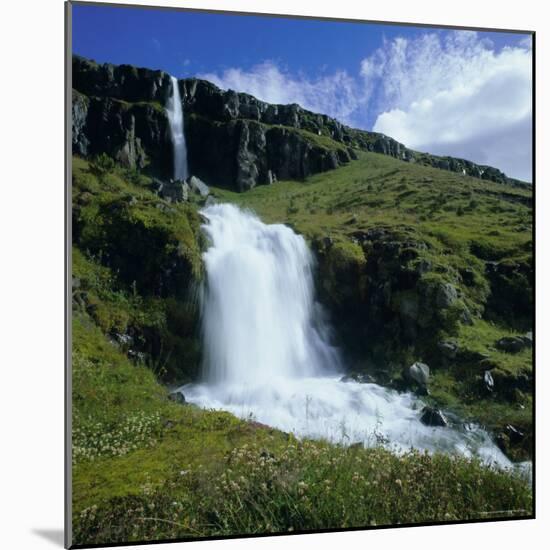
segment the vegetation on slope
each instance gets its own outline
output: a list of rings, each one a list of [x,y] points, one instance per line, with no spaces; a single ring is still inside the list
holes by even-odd
[[[135,359],[146,363],[159,376],[166,380],[184,382],[196,377],[200,356],[197,321],[198,315],[198,289],[202,274],[200,217],[194,204],[169,204],[151,191],[151,180],[134,172],[120,169],[103,156],[93,164],[75,157],[73,163],[73,308],[89,315],[105,334]]]
[[[413,453],[397,456],[379,447],[367,449],[303,441],[255,422],[239,420],[228,413],[202,410],[169,401],[165,383],[196,379],[200,362],[197,293],[202,276],[200,253],[204,247],[197,202],[171,204],[155,195],[152,179],[120,167],[104,156],[91,162],[73,158],[73,515],[75,544],[288,531],[531,515],[532,501],[530,483],[514,474],[497,471],[463,458]],[[357,162],[302,182],[280,182],[241,194],[215,189],[218,198],[252,208],[267,222],[287,222],[309,239],[319,259],[319,296],[330,310],[354,370],[373,372],[381,382],[400,385],[401,367],[419,358],[431,361],[430,400],[502,432],[509,423],[527,434],[508,453],[519,458],[529,457],[531,349],[512,354],[495,348],[496,339],[530,329],[531,295],[531,217],[529,192],[401,162],[378,154],[362,154]],[[454,284],[458,297],[451,308],[425,307],[408,326],[402,311],[440,284]],[[480,357],[494,363],[495,392],[487,393],[480,383]],[[452,340],[459,350],[455,361],[436,354],[441,339]],[[370,300],[381,280],[392,283],[384,290],[389,299],[378,306]],[[379,333],[367,321],[369,308],[378,313]],[[472,321],[463,318],[466,307]]]
[[[87,315],[76,312],[73,324],[74,350],[73,359],[73,533],[76,546],[111,542],[296,531],[423,522],[529,516],[533,507],[529,484],[515,474],[500,472],[463,458],[412,453],[399,457],[381,448],[367,449],[300,440],[252,421],[239,420],[228,413],[202,410],[168,401],[166,391],[148,368],[130,361],[101,331]]]

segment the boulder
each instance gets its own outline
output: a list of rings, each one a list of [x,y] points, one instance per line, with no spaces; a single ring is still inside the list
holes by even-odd
[[[524,339],[524,337],[520,336],[508,336],[499,339],[495,344],[495,345],[499,350],[510,353],[517,353],[525,349],[528,345],[529,340]]]
[[[173,401],[179,404],[186,404],[186,400],[184,395],[180,390],[176,390],[172,392],[170,392],[168,396],[169,400]]]
[[[210,192],[209,187],[200,179],[193,175],[189,178],[188,182],[190,189],[204,198],[208,196]]]
[[[529,447],[529,439],[523,431],[512,425],[508,424],[496,437],[496,443],[503,453],[513,459],[522,456],[522,448]]]
[[[416,362],[406,369],[406,378],[414,382],[423,388],[427,387],[429,381],[430,371],[429,366],[420,362]]]
[[[351,160],[357,160],[358,158],[358,156],[356,152],[352,147],[348,147],[347,150],[349,156]]]
[[[523,431],[516,427],[512,425],[508,424],[505,428],[505,432],[509,439],[512,444],[519,444],[524,439],[525,435]]]
[[[456,358],[457,354],[459,348],[457,343],[452,341],[440,341],[438,344],[438,348],[441,354],[445,359],[452,360]]]
[[[448,426],[448,422],[445,416],[439,409],[428,406],[426,406],[422,409],[421,414],[420,421],[424,424],[428,426],[440,427],[444,427]]]
[[[157,179],[152,182],[160,197],[170,202],[183,202],[188,200],[189,190],[189,185],[182,181],[175,181],[163,182]]]
[[[443,309],[447,309],[457,301],[458,295],[456,287],[450,283],[443,283],[438,286],[436,294],[436,307]]]
[[[533,343],[533,335],[532,331],[530,331],[524,334],[525,335],[520,336],[521,339],[524,343],[526,347],[532,347]]]

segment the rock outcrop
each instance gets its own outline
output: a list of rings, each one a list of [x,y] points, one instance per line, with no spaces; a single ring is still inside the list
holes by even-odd
[[[420,419],[422,423],[428,426],[437,427],[445,427],[449,424],[445,416],[439,409],[427,406],[422,409]]]
[[[180,93],[184,103],[185,123],[190,171],[206,182],[244,191],[260,184],[269,184],[278,179],[303,179],[310,175],[335,168],[356,158],[358,149],[392,156],[407,162],[414,162],[497,182],[523,184],[509,178],[497,169],[450,157],[439,157],[413,151],[386,135],[351,128],[326,115],[310,112],[296,104],[272,105],[248,94],[222,90],[208,81],[191,78],[179,80]],[[147,169],[155,175],[165,178],[172,176],[172,150],[168,121],[164,108],[170,93],[170,77],[166,72],[123,65],[101,64],[73,55],[73,152],[84,157],[106,153],[125,166],[135,169]]]

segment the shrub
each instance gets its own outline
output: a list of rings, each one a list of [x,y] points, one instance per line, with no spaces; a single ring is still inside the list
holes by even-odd
[[[112,172],[115,168],[115,161],[109,156],[105,153],[101,153],[100,155],[96,156],[94,160],[90,163],[90,167],[95,174],[101,177],[108,173]]]

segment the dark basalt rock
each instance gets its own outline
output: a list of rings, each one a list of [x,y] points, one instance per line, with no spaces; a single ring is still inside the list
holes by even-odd
[[[533,311],[533,276],[532,260],[518,261],[501,261],[487,260],[486,265],[486,275],[491,287],[491,291],[487,303],[487,311],[497,316],[514,319],[520,318],[531,319]],[[481,258],[485,259],[486,251],[474,247],[473,252]]]
[[[178,391],[170,392],[168,396],[169,400],[170,400],[182,405],[186,404],[186,400],[184,395],[181,391],[177,390]]]
[[[442,341],[438,343],[438,348],[441,354],[445,359],[452,360],[456,358],[459,348],[457,343],[452,341]]]
[[[428,426],[439,427],[444,427],[448,426],[448,422],[445,416],[439,409],[428,406],[426,406],[422,409],[421,414],[420,421],[424,424]]]
[[[129,65],[100,64],[77,55],[73,55],[72,74],[74,88],[87,96],[119,99],[131,102],[138,102],[155,101],[165,104],[170,88],[170,76],[162,71],[136,67]]]
[[[533,380],[531,372],[510,373],[506,371],[496,368],[491,373],[495,383],[495,390],[503,397],[512,401],[515,401],[517,390],[528,393],[532,393]]]
[[[504,337],[499,339],[495,344],[496,348],[509,353],[517,353],[528,347],[532,346],[532,336],[531,338],[519,336],[510,336],[508,337]]]
[[[302,179],[312,174],[336,168],[357,158],[356,149],[381,153],[408,162],[415,162],[498,182],[526,185],[508,178],[497,169],[476,165],[466,160],[435,156],[413,151],[391,138],[382,134],[349,128],[329,116],[308,111],[296,104],[271,105],[248,94],[222,90],[212,83],[204,80],[189,78],[178,82],[185,112],[186,132],[191,170],[205,181],[244,191],[257,185],[272,183],[275,175],[279,179]],[[99,64],[78,56],[73,56],[73,151],[83,157],[106,153],[128,167],[142,169],[147,163],[158,176],[170,177],[172,168],[172,151],[167,119],[164,107],[171,92],[171,78],[166,72],[123,65]],[[322,136],[333,140],[333,145],[320,146],[314,136]]]
[[[87,156],[89,152],[90,141],[86,133],[86,125],[90,101],[88,97],[73,90],[72,95],[72,148],[74,152],[82,156]]]
[[[170,202],[183,202],[188,200],[190,187],[185,181],[175,181],[163,182],[157,179],[153,182],[159,195],[159,196]]]
[[[531,446],[532,442],[530,436],[526,434],[523,430],[508,423],[500,433],[498,433],[495,439],[497,445],[501,450],[504,453],[512,459],[520,459],[524,458],[525,452],[529,453],[532,451]]]

